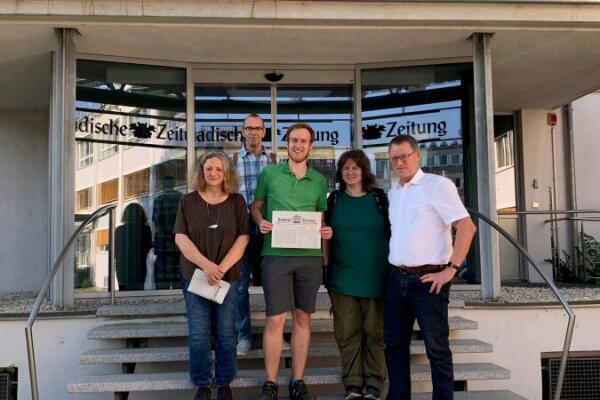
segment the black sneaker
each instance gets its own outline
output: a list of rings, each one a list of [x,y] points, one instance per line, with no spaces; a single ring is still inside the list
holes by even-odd
[[[316,396],[310,394],[303,380],[297,380],[295,381],[291,381],[289,385],[289,396],[290,400],[316,400]]]
[[[232,392],[230,386],[228,385],[219,385],[217,391],[217,400],[233,400]]]
[[[262,393],[259,399],[260,400],[278,400],[278,387],[277,383],[270,381],[265,381],[262,388]]]
[[[210,387],[206,386],[202,386],[198,388],[194,398],[194,400],[211,400],[211,391]]]
[[[344,398],[346,400],[356,400],[362,398],[363,398],[363,394],[362,389],[356,386],[350,386],[346,387]]]
[[[366,388],[364,396],[363,396],[365,400],[381,400],[382,396],[380,390],[375,387],[371,386],[366,386]]]

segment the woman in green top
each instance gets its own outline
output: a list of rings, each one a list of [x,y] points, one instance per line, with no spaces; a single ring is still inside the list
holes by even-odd
[[[361,150],[351,150],[342,154],[337,164],[336,178],[340,188],[329,195],[326,216],[327,225],[333,228],[333,237],[329,241],[328,252],[327,285],[330,295],[334,320],[334,332],[341,356],[343,381],[346,391],[344,400],[354,400],[362,397],[369,400],[380,400],[386,375],[383,334],[383,301],[385,280],[389,267],[387,259],[389,238],[388,203],[385,193],[376,187],[376,180],[370,169],[370,163],[366,155]]]

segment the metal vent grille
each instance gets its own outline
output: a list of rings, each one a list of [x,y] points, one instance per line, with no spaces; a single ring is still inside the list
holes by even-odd
[[[600,358],[570,358],[567,362],[567,366],[561,396],[561,400],[596,400],[600,399]],[[553,399],[556,390],[556,386],[560,369],[560,359],[550,359],[548,364],[549,370],[551,391]]]
[[[10,377],[8,373],[0,373],[0,400],[8,400],[9,398],[9,387]]]

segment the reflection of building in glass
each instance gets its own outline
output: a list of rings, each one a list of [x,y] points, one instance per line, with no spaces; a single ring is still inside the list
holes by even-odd
[[[463,151],[462,140],[445,140],[437,142],[425,143],[420,143],[421,155],[421,165],[424,171],[447,177],[454,182],[459,192],[460,197],[464,200],[464,178]]]
[[[382,188],[386,192],[390,190],[391,186],[391,182],[389,157],[389,153],[387,152],[381,152],[375,153],[375,166],[374,170],[378,187]]]
[[[156,230],[153,203],[165,191],[185,192],[187,185],[186,140],[185,133],[186,120],[185,105],[185,72],[175,68],[143,66],[132,64],[79,60],[77,64],[77,93],[75,135],[77,150],[75,185],[76,195],[75,214],[88,214],[105,204],[117,204],[115,226],[124,210],[139,207],[153,224],[145,226],[136,243],[136,235],[124,235],[124,225],[117,227],[121,238],[116,254],[119,283],[122,291],[148,289],[155,286],[152,277],[153,261],[148,255]],[[97,291],[106,290],[109,286],[109,219],[105,217],[76,244],[75,263],[76,288]],[[130,251],[137,248],[143,249],[134,257]]]
[[[309,156],[308,163],[309,166],[315,169],[325,176],[328,182],[329,191],[335,190],[336,186],[335,176],[336,172],[336,159],[340,157],[336,153],[336,149],[332,146],[330,147],[313,147]],[[287,149],[278,149],[278,155],[284,160],[288,159]]]

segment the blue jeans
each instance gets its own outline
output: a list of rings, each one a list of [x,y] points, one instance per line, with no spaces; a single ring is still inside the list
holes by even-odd
[[[250,240],[245,250],[242,260],[242,275],[238,291],[238,305],[236,317],[236,327],[238,335],[238,340],[252,340],[251,320],[251,316],[249,298],[249,288],[250,276],[254,266],[260,266],[262,246],[262,238],[254,221],[250,217],[249,228]]]
[[[189,352],[190,377],[195,386],[208,386],[212,384],[211,361],[211,328],[214,328],[215,348],[215,385],[227,385],[236,377],[237,367],[235,316],[239,281],[230,282],[231,286],[224,301],[221,305],[187,291],[188,281],[182,279],[183,292],[187,310],[189,334],[188,338]]]
[[[251,326],[251,319],[249,297],[249,286],[251,270],[252,270],[251,259],[248,248],[247,247],[242,258],[242,274],[239,286],[238,287],[238,302],[235,325],[236,326],[237,336],[238,340],[246,340],[251,341],[252,337]]]
[[[430,362],[433,388],[432,400],[453,400],[453,371],[452,356],[449,346],[448,306],[449,300],[449,284],[445,285],[439,294],[429,293],[430,283],[425,284],[420,282],[420,277],[424,274],[402,274],[397,268],[393,268],[389,275],[385,301],[384,318],[384,328],[385,354],[389,380],[389,389],[387,400],[410,400],[411,396],[410,369],[410,344],[415,317],[418,321],[425,344],[427,356]]]

